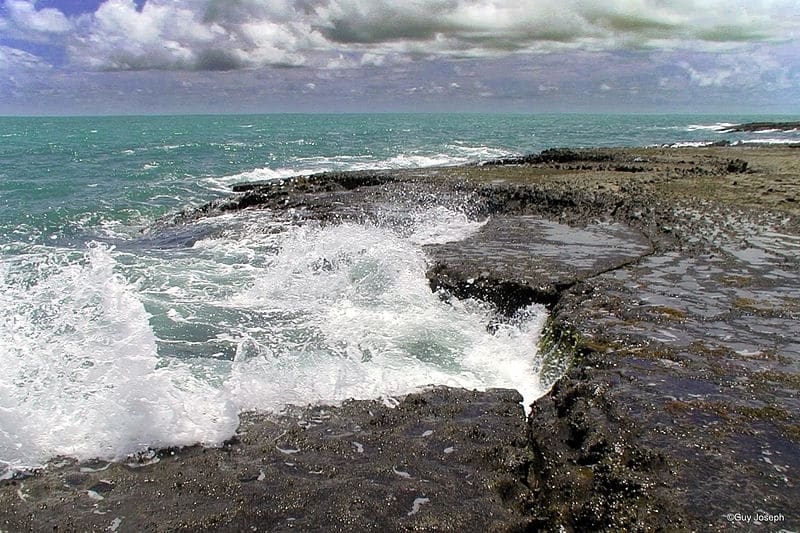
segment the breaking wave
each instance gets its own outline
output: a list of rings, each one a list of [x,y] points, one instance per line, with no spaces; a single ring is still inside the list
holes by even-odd
[[[349,398],[366,399],[405,394],[433,384],[480,389],[500,387],[520,389],[527,405],[546,391],[539,380],[540,363],[536,347],[546,313],[541,306],[530,306],[496,327],[486,328],[498,319],[485,303],[441,298],[429,289],[423,245],[462,239],[480,229],[483,224],[442,206],[409,213],[412,222],[399,229],[378,223],[332,225],[298,224],[244,212],[199,222],[218,225],[220,230],[183,250],[116,248],[91,242],[83,252],[39,245],[5,250],[0,269],[0,358],[6,377],[0,384],[0,466],[7,475],[18,469],[35,467],[55,456],[118,458],[155,447],[221,443],[234,433],[241,410],[279,411],[288,404],[337,403]]]

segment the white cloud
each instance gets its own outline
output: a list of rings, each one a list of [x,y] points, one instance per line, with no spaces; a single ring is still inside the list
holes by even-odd
[[[49,65],[36,56],[27,52],[7,46],[0,45],[0,71],[5,72],[36,71],[41,71],[50,69]]]
[[[291,2],[271,2],[248,0],[229,2],[214,0],[148,0],[139,11],[132,0],[106,0],[75,36],[70,47],[70,54],[76,62],[91,68],[116,70],[171,69],[226,70],[266,65],[300,66],[307,61],[304,53],[324,45],[324,40],[298,13]]]
[[[689,75],[691,81],[701,87],[715,86],[719,87],[727,85],[728,83],[735,74],[737,69],[721,68],[715,68],[700,70],[694,68],[687,62],[680,62],[679,66],[685,70]]]
[[[800,38],[800,6],[793,0],[608,0],[362,0],[147,0],[138,11],[133,0],[106,0],[95,13],[71,20],[55,9],[36,9],[34,0],[5,0],[6,19],[0,19],[0,30],[19,39],[26,32],[33,36],[70,34],[69,55],[75,63],[96,70],[176,69],[181,70],[225,70],[269,65],[343,68],[385,66],[414,57],[482,58],[518,53],[543,53],[568,50],[606,51],[627,49],[656,50],[731,51],[753,42],[785,41]]]
[[[33,42],[47,42],[67,34],[73,30],[73,24],[66,16],[57,9],[49,8],[37,10],[33,0],[6,0],[2,5],[6,14],[5,18],[0,16],[0,38],[4,37]]]
[[[723,55],[701,54],[690,60],[678,61],[677,65],[687,74],[690,82],[699,87],[734,88],[739,89],[764,89],[768,90],[787,89],[798,84],[797,73],[792,74],[789,61],[773,54],[763,49],[755,48],[743,53]]]
[[[16,26],[19,30],[41,33],[49,33],[62,34],[71,30],[72,26],[66,16],[57,9],[48,8],[37,10],[32,0],[6,0],[5,7],[10,19]]]

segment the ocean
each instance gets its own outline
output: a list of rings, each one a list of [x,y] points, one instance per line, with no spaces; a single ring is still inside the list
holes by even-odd
[[[313,115],[0,118],[0,368],[0,479],[58,456],[117,459],[151,448],[199,443],[215,446],[233,435],[243,410],[280,411],[286,404],[337,403],[349,398],[380,399],[392,405],[396,396],[433,384],[473,388],[507,387],[521,390],[527,404],[545,393],[536,346],[547,314],[544,308],[533,305],[500,327],[486,329],[494,311],[478,301],[444,301],[429,290],[423,245],[464,239],[486,222],[469,218],[458,204],[409,211],[398,228],[396,214],[367,223],[317,224],[283,213],[249,211],[200,219],[188,226],[161,232],[170,216],[228,195],[232,184],[334,170],[405,168],[462,164],[562,147],[697,145],[717,141],[771,144],[800,143],[800,132],[723,133],[726,124],[798,119],[772,116],[444,115]]]

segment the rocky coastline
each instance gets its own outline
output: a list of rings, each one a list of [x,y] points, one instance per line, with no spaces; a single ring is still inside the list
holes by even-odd
[[[791,147],[714,147],[562,150],[463,167],[323,174],[280,182],[240,184],[228,198],[180,215],[153,231],[164,231],[199,217],[240,209],[296,210],[303,216],[331,222],[372,217],[382,205],[461,204],[470,216],[490,219],[478,234],[459,242],[428,246],[430,287],[450,297],[477,297],[493,303],[505,316],[534,301],[548,306],[551,316],[540,348],[547,353],[544,373],[556,381],[550,393],[534,403],[527,418],[516,391],[436,388],[407,396],[397,402],[351,401],[337,407],[295,407],[280,415],[246,414],[237,435],[222,447],[160,450],[125,462],[54,460],[46,469],[0,482],[0,531],[247,531],[768,531],[800,529],[800,313],[800,151]]]
[[[720,131],[725,133],[740,132],[753,132],[776,131],[791,131],[800,129],[800,122],[750,122],[727,127]]]

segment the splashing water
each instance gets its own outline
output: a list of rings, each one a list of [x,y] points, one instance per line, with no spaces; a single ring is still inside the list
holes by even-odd
[[[19,279],[21,265],[28,271],[34,264],[4,264],[0,279],[0,341],[5,378],[0,383],[0,461],[11,467],[33,466],[54,455],[119,458],[150,446],[183,445],[196,442],[218,443],[236,428],[237,414],[232,403],[211,391],[182,367],[160,366],[155,338],[148,322],[148,316],[132,287],[113,270],[114,261],[108,248],[92,244],[82,260],[52,254],[39,258],[43,278],[32,282]],[[196,403],[199,394],[204,401]]]
[[[268,212],[230,214],[173,229],[171,235],[143,238],[138,231],[158,218],[229,193],[231,183],[327,171],[448,165],[523,154],[560,146],[635,146],[684,142],[797,143],[799,132],[724,133],[726,124],[766,120],[793,121],[798,117],[740,116],[622,116],[573,115],[319,115],[143,117],[0,118],[0,156],[0,364],[0,477],[18,468],[40,465],[53,455],[116,458],[151,447],[194,443],[218,444],[234,432],[242,409],[280,410],[287,403],[336,402],[348,397],[371,398],[408,392],[433,383],[475,388],[510,387],[522,390],[526,404],[544,392],[535,347],[545,311],[533,306],[490,332],[486,326],[498,320],[486,306],[474,301],[444,301],[429,291],[422,245],[465,238],[480,227],[457,211],[439,207],[413,213],[391,213],[402,224],[319,226],[282,219]]]
[[[83,253],[41,246],[5,255],[0,272],[0,355],[7,376],[0,384],[0,459],[10,470],[38,465],[54,456],[119,458],[152,447],[220,443],[236,430],[239,412],[244,409],[279,410],[288,404],[327,403],[404,394],[431,384],[474,388],[505,387],[520,389],[527,404],[543,393],[535,347],[546,314],[534,305],[490,333],[486,325],[493,320],[493,310],[478,301],[445,301],[430,290],[426,276],[427,263],[421,245],[464,238],[482,226],[457,212],[440,207],[418,212],[402,231],[375,224],[292,224],[262,214],[243,213],[200,222],[219,225],[212,235],[183,250],[119,249],[94,243]]]

